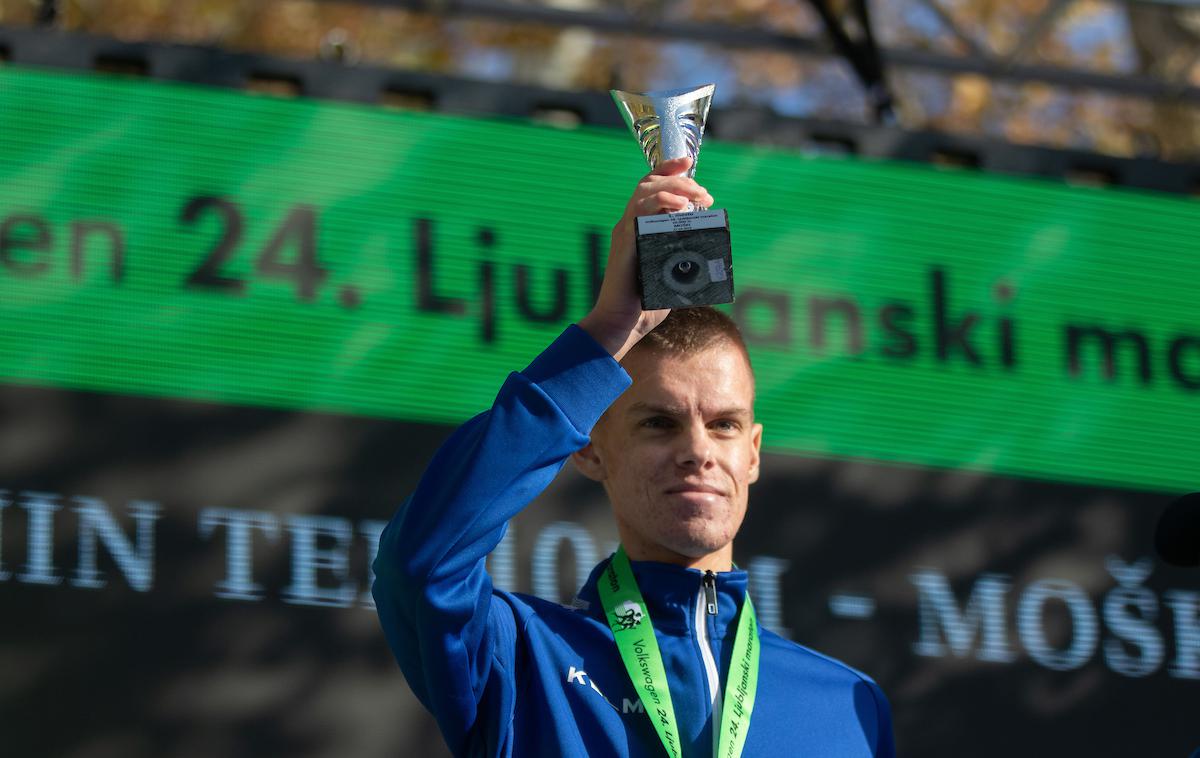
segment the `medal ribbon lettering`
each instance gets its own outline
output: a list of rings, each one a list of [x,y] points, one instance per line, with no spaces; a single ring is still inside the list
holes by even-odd
[[[622,545],[617,551],[599,582],[599,594],[623,663],[668,756],[677,758],[681,755],[680,736],[661,654],[646,605],[634,577],[629,559]],[[748,594],[743,604],[735,636],[731,670],[724,688],[717,752],[718,758],[739,758],[743,749],[756,695],[760,653],[759,635],[753,607]]]

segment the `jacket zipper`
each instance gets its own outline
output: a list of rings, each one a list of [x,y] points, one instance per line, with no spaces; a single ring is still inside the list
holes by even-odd
[[[698,645],[706,671],[712,707],[712,722],[713,756],[717,753],[722,697],[718,669],[712,651],[709,635],[709,619],[717,615],[716,575],[709,569],[703,577],[697,597],[695,623]]]

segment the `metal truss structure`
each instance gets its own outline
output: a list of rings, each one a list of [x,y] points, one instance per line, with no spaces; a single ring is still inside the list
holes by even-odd
[[[0,28],[0,60],[13,64],[99,71],[208,85],[266,91],[287,96],[302,96],[476,115],[498,115],[548,121],[624,127],[606,93],[565,91],[513,84],[476,81],[427,73],[361,65],[350,67],[336,61],[290,59],[204,47],[148,42],[130,42],[44,27]],[[1114,185],[1188,195],[1200,195],[1200,164],[1167,163],[1148,159],[1126,159],[1087,152],[1015,145],[992,139],[895,128],[783,117],[768,110],[713,110],[708,132],[719,139],[947,165],[1003,173],[1063,179],[1080,183]]]
[[[1025,59],[1038,42],[1075,0],[1048,0],[1043,11],[1035,16],[1016,48],[1001,53],[987,49],[936,0],[915,0],[930,10],[962,45],[966,54],[956,55],[913,48],[886,48],[880,51],[889,68],[925,70],[952,74],[973,73],[998,81],[1035,82],[1200,105],[1200,88],[1181,75],[1171,80],[1154,77],[1100,73],[1092,70],[1025,63]],[[387,6],[417,12],[564,27],[578,27],[598,31],[640,35],[657,39],[709,43],[733,48],[774,49],[799,55],[832,56],[839,53],[824,35],[796,36],[759,29],[661,19],[649,14],[634,14],[621,10],[566,10],[548,5],[501,0],[356,0],[357,4]],[[1165,9],[1200,9],[1200,0],[1119,0],[1129,5],[1160,6]],[[1200,44],[1193,53],[1193,63],[1200,63]],[[829,6],[829,0],[810,0],[813,4]],[[1187,71],[1191,66],[1179,66],[1179,71]]]
[[[1056,86],[1200,105],[1200,87],[1188,79],[1188,73],[1200,64],[1200,0],[1111,0],[1127,7],[1153,7],[1164,13],[1193,13],[1193,30],[1183,33],[1197,43],[1185,56],[1190,60],[1172,65],[1173,73],[1166,77],[1106,73],[1084,68],[1027,63],[1026,59],[1047,31],[1069,10],[1076,0],[1047,0],[1043,9],[1031,17],[1018,45],[1007,51],[992,50],[951,14],[941,0],[910,0],[928,10],[958,43],[962,55],[910,47],[886,47],[878,52],[889,69],[931,71],[946,74],[974,73],[999,82],[1039,82]],[[606,6],[605,0],[586,0],[564,4],[538,0],[352,0],[357,5],[386,7],[450,18],[459,17],[636,35],[655,39],[707,43],[730,48],[783,51],[798,55],[827,57],[846,53],[842,46],[829,41],[844,35],[845,23],[838,24],[837,5],[849,6],[840,16],[860,31],[858,38],[871,39],[867,0],[840,3],[835,0],[807,0],[825,21],[828,35],[797,36],[758,28],[664,19],[654,8],[663,6],[665,0],[648,0],[640,5],[646,9],[638,14]],[[47,25],[55,23],[59,0],[39,0],[38,22]]]

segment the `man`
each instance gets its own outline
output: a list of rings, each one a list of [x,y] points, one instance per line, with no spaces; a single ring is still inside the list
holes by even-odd
[[[636,216],[713,204],[708,192],[684,175],[690,159],[665,162],[640,182],[613,232],[609,261],[596,306],[578,325],[570,327],[523,372],[509,375],[491,410],[467,422],[439,450],[419,484],[381,536],[373,591],[385,632],[413,692],[432,713],[455,755],[522,756],[889,756],[894,753],[889,708],[880,689],[863,675],[758,627],[746,590],[747,575],[733,566],[732,542],[746,513],[748,488],[758,477],[762,428],[753,417],[754,381],[745,347],[731,321],[712,309],[642,312],[637,292],[633,227]],[[567,458],[604,487],[612,504],[622,548],[591,572],[575,609],[493,588],[483,562],[502,537],[506,523],[549,484]]]

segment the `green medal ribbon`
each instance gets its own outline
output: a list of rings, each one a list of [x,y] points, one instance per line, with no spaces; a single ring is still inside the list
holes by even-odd
[[[615,554],[599,583],[598,591],[621,657],[632,682],[669,756],[677,758],[681,755],[681,742],[662,658],[648,611],[633,574],[628,556],[621,545]],[[758,629],[752,603],[746,595],[735,636],[731,672],[724,688],[717,753],[718,758],[739,758],[743,749],[756,695],[760,653]]]

